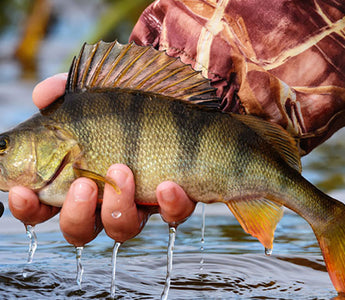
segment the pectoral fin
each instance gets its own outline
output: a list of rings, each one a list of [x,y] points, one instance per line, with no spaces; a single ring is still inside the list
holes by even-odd
[[[97,181],[104,183],[107,183],[112,186],[115,191],[117,194],[121,194],[121,190],[120,189],[117,185],[115,181],[111,178],[107,176],[103,176],[94,172],[89,170],[83,169],[75,165],[73,165],[73,169],[77,177],[86,177],[91,179]]]
[[[264,247],[271,250],[273,246],[274,232],[277,224],[283,216],[283,207],[265,199],[260,199],[258,200],[245,200],[231,201],[226,204],[239,222],[244,230],[248,233],[255,237],[262,243]]]

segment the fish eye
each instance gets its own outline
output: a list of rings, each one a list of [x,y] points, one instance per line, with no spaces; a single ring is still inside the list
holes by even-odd
[[[9,143],[9,139],[8,136],[4,136],[0,137],[0,154],[4,153],[8,147]]]

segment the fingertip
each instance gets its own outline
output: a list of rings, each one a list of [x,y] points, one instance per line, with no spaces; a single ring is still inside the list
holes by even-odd
[[[159,204],[160,208],[160,212],[164,221],[168,223],[177,223],[181,222],[191,215],[195,208],[195,202],[189,199],[187,195],[181,187],[173,182],[166,181],[162,183],[158,186],[156,190],[157,200]]]
[[[113,187],[106,183],[105,187],[102,208],[102,221],[106,232],[108,236],[119,242],[124,242],[138,234],[141,230],[144,222],[145,215],[139,212],[134,200],[135,188],[134,177],[130,168],[122,164],[115,164],[110,167],[106,175],[112,178],[111,179],[115,181],[121,191],[120,195],[116,193]]]
[[[94,202],[97,197],[97,186],[95,182],[87,178],[77,178],[72,184],[66,199],[69,203],[82,202],[82,203],[87,202]]]
[[[65,200],[62,207],[60,216],[60,220],[62,219],[69,225],[74,224],[78,224],[89,217],[90,215],[94,215],[97,202],[97,198],[98,192],[96,183],[91,180],[87,178],[77,178],[72,184],[68,192]]]
[[[21,186],[17,186],[12,188],[9,192],[9,207],[12,213],[20,213],[28,211],[33,211],[38,206],[39,202],[39,200],[36,194],[32,191],[31,190]]]
[[[70,188],[65,201],[61,210],[60,219],[60,228],[64,236],[69,243],[78,246],[82,246],[86,244],[96,237],[100,230],[97,229],[96,206],[97,206],[98,190],[96,183],[87,178],[79,178],[73,182]]]
[[[37,84],[34,89],[32,95],[33,101],[36,106],[41,109],[47,106],[53,102],[61,96],[64,95],[67,78],[68,74],[66,73],[59,73],[48,78]]]
[[[40,202],[38,196],[31,190],[21,186],[11,188],[9,195],[9,207],[14,217],[20,220],[25,224],[30,225],[35,225],[43,222],[52,217],[59,212],[59,208],[46,205]]]
[[[111,166],[110,166],[107,172],[107,176],[108,176],[113,179],[120,190],[124,188],[126,188],[134,184],[134,179],[133,174],[129,167],[123,164],[115,164]]]

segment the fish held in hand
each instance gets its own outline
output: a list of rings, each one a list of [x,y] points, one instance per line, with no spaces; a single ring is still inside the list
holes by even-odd
[[[282,206],[288,207],[304,218],[311,226],[319,242],[331,280],[338,292],[345,292],[345,205],[326,195],[301,176],[297,143],[292,137],[278,126],[252,116],[239,115],[221,112],[218,108],[220,104],[209,81],[180,61],[150,47],[140,47],[133,44],[122,45],[116,42],[110,43],[100,42],[94,45],[84,45],[79,56],[73,61],[66,86],[66,94],[27,121],[0,136],[0,189],[7,191],[13,186],[22,185],[34,190],[42,202],[60,207],[73,180],[81,176],[92,178],[97,182],[101,199],[104,183],[111,184],[117,192],[121,192],[112,180],[106,177],[107,168],[114,163],[122,163],[128,165],[134,173],[136,185],[135,201],[141,205],[157,205],[155,189],[162,181],[171,180],[180,185],[192,200],[206,203],[223,202],[229,207],[246,232],[256,237],[268,249],[272,249],[274,230],[282,215]]]

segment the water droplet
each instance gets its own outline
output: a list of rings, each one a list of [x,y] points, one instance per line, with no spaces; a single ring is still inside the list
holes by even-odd
[[[81,260],[82,252],[84,247],[75,247],[76,253],[77,272],[77,278],[76,276],[77,283],[79,287],[80,291],[82,289],[82,285],[81,287],[82,282],[82,278],[84,270],[82,265]]]
[[[170,227],[169,230],[169,238],[167,256],[167,270],[165,283],[163,291],[161,295],[161,300],[167,300],[171,282],[172,265],[173,261],[173,252],[176,235],[176,228],[174,227]]]
[[[202,257],[201,256],[200,262],[200,266],[199,270],[202,271],[203,271],[204,258]]]
[[[111,216],[115,219],[117,219],[121,217],[122,213],[118,211],[113,211],[115,212],[112,212]]]
[[[273,250],[269,248],[265,248],[265,255],[267,256],[271,256],[271,255],[273,251]]]
[[[115,299],[116,289],[115,281],[116,273],[116,263],[118,250],[121,245],[121,243],[119,242],[115,242],[114,244],[112,256],[112,277],[110,293],[111,293],[111,299]]]

